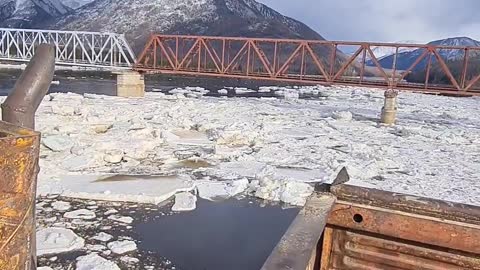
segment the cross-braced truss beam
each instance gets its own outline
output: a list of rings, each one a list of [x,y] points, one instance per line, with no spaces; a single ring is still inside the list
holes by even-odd
[[[35,49],[38,44],[47,43],[55,45],[56,60],[56,64],[61,65],[90,67],[111,69],[124,68],[131,68],[135,62],[135,55],[122,34],[111,33],[84,32],[72,31],[39,30],[25,29],[16,29],[0,28],[0,60],[20,61],[29,61],[35,53]]]
[[[460,95],[480,95],[480,68],[475,68],[480,62],[480,47],[470,47],[437,46],[413,44],[380,43],[276,39],[219,37],[168,35],[152,35],[136,63],[134,70],[153,73],[176,74],[238,78],[297,83],[356,85],[379,88],[391,88],[424,92],[445,93]],[[398,60],[405,51],[414,52],[412,61],[407,67]],[[389,59],[381,59],[373,52],[379,49],[386,49],[392,53]],[[454,62],[445,56],[453,53],[457,54]],[[350,54],[343,53],[347,50],[354,53]]]

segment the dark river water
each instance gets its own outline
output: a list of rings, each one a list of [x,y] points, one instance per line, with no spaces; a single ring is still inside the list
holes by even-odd
[[[87,93],[110,95],[116,95],[116,76],[107,72],[88,72],[56,71],[54,79],[55,83],[51,85],[49,92],[71,92],[80,94]],[[159,91],[157,90],[167,91],[178,87],[195,86],[202,87],[212,91],[208,95],[213,96],[217,95],[215,90],[231,87],[244,87],[257,90],[259,86],[273,86],[272,82],[265,82],[248,80],[205,78],[177,76],[150,75],[145,78],[146,86],[146,91]],[[18,70],[0,70],[0,96],[6,96],[12,89],[17,79],[22,72]],[[228,96],[272,97],[273,93],[251,93],[236,95],[232,89]],[[277,86],[284,86],[280,84]]]
[[[176,214],[167,218],[163,217],[136,224],[134,231],[138,234],[140,242],[139,249],[162,255],[175,263],[179,269],[202,270],[255,270],[260,269],[299,211],[298,209],[283,209],[279,206],[266,206],[260,207],[259,201],[241,200],[233,199],[221,202],[214,202],[199,200],[195,211]]]

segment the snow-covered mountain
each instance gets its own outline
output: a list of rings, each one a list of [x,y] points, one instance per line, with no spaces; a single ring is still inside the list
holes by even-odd
[[[64,5],[72,9],[76,9],[81,7],[94,1],[95,0],[60,0]]]
[[[459,46],[480,47],[480,42],[467,37],[458,37],[454,38],[451,38],[440,40],[430,42],[429,45],[443,46]],[[418,58],[424,51],[424,49],[418,49],[411,51],[403,52],[398,55],[397,62],[397,68],[403,70],[407,70]],[[442,49],[438,51],[443,60],[448,61],[454,61],[458,60],[463,59],[464,55],[464,50],[446,49]],[[393,67],[394,55],[389,55],[391,56],[386,56],[379,60],[381,66],[388,68]],[[425,68],[427,64],[428,59],[425,59],[418,64],[415,70],[420,70]],[[373,62],[369,61],[367,65],[374,66]],[[475,56],[475,52],[471,52],[470,55],[471,57]],[[433,56],[432,63],[436,63],[437,61]]]
[[[372,50],[376,58],[379,59],[392,55],[396,53],[396,48],[392,47],[378,46],[380,47],[372,47]],[[420,43],[415,41],[411,41],[410,40],[406,41],[399,41],[395,43],[406,44],[422,44]],[[409,52],[410,52],[414,50],[415,49],[409,48],[400,48],[398,53]]]
[[[35,25],[44,23],[49,20],[59,17],[66,14],[72,10],[66,6],[59,0],[0,0],[0,27],[23,28],[30,28],[35,26]]]
[[[260,37],[315,39],[323,39],[320,35],[299,21],[286,17],[266,6],[253,0],[95,0],[95,1],[59,18],[55,23],[42,26],[56,29],[102,31],[108,31],[126,34],[127,38],[137,51],[143,46],[150,33],[160,33],[210,35]]]

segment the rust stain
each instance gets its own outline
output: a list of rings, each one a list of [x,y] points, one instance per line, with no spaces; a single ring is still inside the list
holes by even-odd
[[[34,210],[35,200],[33,192],[36,184],[36,176],[38,163],[39,145],[40,139],[39,134],[29,130],[13,126],[4,122],[0,121],[0,134],[10,134],[5,137],[0,137],[0,270],[29,270],[32,266],[36,264],[34,257],[35,251],[31,249],[34,245],[34,231],[35,233]]]

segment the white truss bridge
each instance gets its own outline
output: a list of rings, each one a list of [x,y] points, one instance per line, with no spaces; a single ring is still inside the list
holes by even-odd
[[[35,48],[38,44],[47,43],[55,45],[56,57],[56,65],[86,67],[115,70],[120,69],[132,69],[136,59],[134,54],[127,42],[123,34],[90,32],[65,31],[27,29],[18,29],[0,28],[0,60],[19,62],[28,62],[33,56],[35,52]]]

